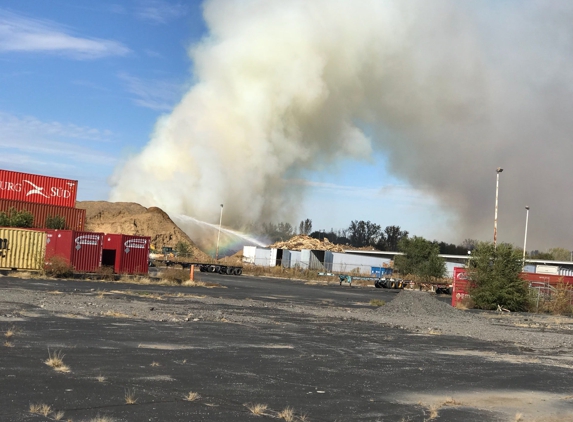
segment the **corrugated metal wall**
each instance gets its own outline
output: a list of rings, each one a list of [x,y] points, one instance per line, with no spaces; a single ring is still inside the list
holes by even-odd
[[[3,199],[0,199],[0,212],[9,213],[12,208],[18,211],[26,210],[32,214],[34,218],[33,228],[46,228],[46,219],[50,216],[62,216],[65,220],[65,229],[83,231],[86,217],[86,210],[82,209],[70,208],[59,206],[41,204]]]
[[[81,232],[65,230],[46,230],[47,235],[46,256],[46,261],[48,261],[54,256],[59,256],[75,268],[76,271],[93,272],[97,270],[101,265],[103,242],[104,233]]]
[[[45,176],[4,170],[0,169],[0,198],[4,199],[68,207],[75,207],[78,181],[73,180],[63,179]]]
[[[0,228],[0,268],[5,269],[32,270],[42,270],[45,258],[46,232],[27,230],[4,228]]]
[[[244,246],[243,249],[243,261],[244,263],[255,264],[256,253],[257,247],[255,246]]]
[[[391,259],[366,256],[352,254],[348,254],[337,252],[333,252],[333,265],[332,272],[349,273],[355,271],[357,271],[365,275],[370,275],[372,267],[384,267],[390,265],[392,261]]]
[[[146,237],[117,234],[104,234],[104,244],[102,252],[102,265],[113,265],[115,272],[121,274],[143,274],[148,272],[148,265],[150,238]]]

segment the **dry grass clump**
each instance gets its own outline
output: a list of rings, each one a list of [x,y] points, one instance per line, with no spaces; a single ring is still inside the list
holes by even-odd
[[[118,281],[122,283],[129,283],[133,284],[146,285],[153,284],[153,283],[152,279],[146,276],[131,276],[123,275]]]
[[[111,310],[109,310],[104,313],[101,315],[106,316],[118,318],[129,318],[129,315],[117,311]]]
[[[551,296],[545,299],[540,303],[539,310],[543,312],[547,312],[556,315],[569,315],[573,313],[573,285],[561,283],[556,286],[554,291],[552,291]]]
[[[110,418],[112,417],[96,415],[96,417],[89,420],[89,422],[113,422],[116,420],[112,418]]]
[[[160,365],[160,363],[155,361],[153,361],[150,366],[155,367],[161,366]]]
[[[521,413],[516,413],[514,420],[514,422],[522,422],[524,421],[523,414]]]
[[[96,377],[96,380],[101,383],[104,383],[106,381],[106,377],[105,377],[100,374],[100,375]]]
[[[40,272],[19,271],[18,271],[14,271],[10,272],[10,277],[16,278],[27,279],[38,279],[43,278],[43,274]]]
[[[264,404],[245,404],[245,405],[253,415],[260,416],[264,415],[268,408],[268,406]]]
[[[325,282],[334,281],[338,282],[338,276],[318,276],[319,271],[297,268],[285,268],[280,266],[272,267],[268,267],[245,264],[243,267],[243,274],[247,275],[258,276],[281,277],[279,278],[295,279],[308,281],[312,280]]]
[[[294,409],[290,407],[286,407],[286,408],[279,412],[278,411],[277,417],[286,421],[287,422],[293,422],[295,418]]]
[[[54,412],[52,416],[54,420],[58,421],[62,419],[64,415],[64,411],[56,411],[58,412]]]
[[[474,308],[474,303],[470,296],[466,296],[459,300],[458,300],[455,307],[461,310],[465,310]]]
[[[430,405],[428,408],[429,413],[428,420],[432,420],[436,418],[437,418],[438,414],[439,406],[437,405]]]
[[[460,406],[463,404],[452,397],[447,397],[441,404],[441,406]]]
[[[185,397],[184,399],[187,401],[195,401],[199,399],[200,399],[201,396],[196,392],[189,392]]]
[[[371,306],[380,307],[380,306],[384,306],[386,303],[385,301],[378,299],[373,299],[369,302]]]
[[[60,351],[56,351],[52,352],[48,348],[48,353],[49,357],[44,363],[52,368],[57,371],[66,373],[70,372],[70,368],[64,364],[63,359],[65,355]]]
[[[98,268],[94,271],[94,272],[99,280],[104,281],[115,281],[116,277],[115,273],[114,272],[114,268],[110,266],[102,266]]]
[[[12,338],[16,333],[16,331],[15,327],[10,327],[4,334],[4,335],[8,340]]]
[[[29,412],[33,414],[35,414],[42,415],[46,417],[50,414],[52,410],[51,406],[41,403],[39,404],[30,404],[29,408]]]
[[[10,348],[14,347],[14,344],[13,343],[9,341],[5,341],[4,344],[4,346]]]
[[[125,391],[125,403],[129,405],[131,405],[136,404],[137,400],[138,400],[135,395],[135,390],[127,389]]]
[[[181,285],[185,281],[190,280],[190,273],[188,270],[180,269],[168,268],[161,273],[160,277],[161,281]]]
[[[68,262],[63,258],[59,256],[54,256],[48,260],[45,264],[43,268],[45,275],[49,277],[62,278],[68,278],[72,276],[74,272],[74,267]]]

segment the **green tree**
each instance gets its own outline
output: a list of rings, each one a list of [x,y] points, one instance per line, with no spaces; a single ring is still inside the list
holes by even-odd
[[[473,250],[468,266],[468,279],[471,284],[470,293],[475,306],[482,309],[496,309],[498,305],[513,311],[522,311],[527,310],[529,302],[527,284],[519,277],[522,270],[522,252],[515,249],[511,244],[499,244],[496,249],[492,243],[482,242]]]
[[[548,250],[548,251],[554,258],[554,260],[559,261],[571,261],[571,251],[561,247],[556,247]]]
[[[0,212],[0,227],[8,227],[10,224],[10,220],[8,215],[4,212]]]
[[[181,241],[180,241],[176,244],[175,248],[176,252],[181,255],[187,255],[191,254],[192,251],[190,246],[187,242]]]
[[[18,211],[12,208],[9,214],[9,227],[26,228],[31,228],[34,222],[34,218],[32,214],[26,210]]]
[[[409,231],[401,230],[400,226],[387,226],[382,233],[379,241],[377,245],[380,250],[394,251],[398,251],[400,241],[408,237]]]
[[[381,231],[381,226],[377,224],[367,221],[366,222],[362,220],[360,221],[356,220],[352,221],[348,229],[348,233],[351,245],[357,247],[362,247],[370,245],[375,245],[378,241],[380,237]]]
[[[312,220],[307,218],[306,220],[302,220],[299,225],[299,234],[304,235],[309,235],[312,231]]]
[[[429,281],[433,278],[439,278],[444,277],[446,270],[445,261],[439,255],[439,245],[433,242],[428,241],[422,237],[415,236],[411,238],[403,238],[399,244],[399,249],[405,255],[398,255],[395,259],[395,267],[403,274],[413,274],[425,281]]]
[[[46,228],[51,229],[59,229],[61,230],[65,228],[65,217],[61,216],[49,216],[46,218],[46,222],[45,224]]]

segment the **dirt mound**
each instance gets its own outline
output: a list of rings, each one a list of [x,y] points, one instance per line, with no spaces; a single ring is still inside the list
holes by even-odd
[[[323,241],[304,235],[297,235],[287,241],[282,242],[278,242],[270,246],[272,248],[294,250],[310,249],[313,250],[327,250],[335,252],[343,252],[344,250],[341,246],[331,243],[326,237]]]
[[[77,208],[86,209],[86,231],[129,234],[129,235],[150,236],[152,246],[159,250],[164,246],[175,247],[180,240],[190,245],[194,259],[202,261],[210,259],[207,255],[197,247],[189,237],[176,225],[164,211],[156,207],[146,208],[136,203],[122,202],[90,201],[77,202]]]

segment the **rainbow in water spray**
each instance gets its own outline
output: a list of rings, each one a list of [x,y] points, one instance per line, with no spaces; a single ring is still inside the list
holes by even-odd
[[[175,214],[170,216],[175,223],[185,232],[200,249],[213,256],[215,255],[219,225],[205,222],[190,216],[179,214]],[[231,255],[240,250],[245,246],[251,246],[266,247],[269,245],[252,236],[229,228],[221,227],[221,234],[219,242],[219,256],[226,256]]]

